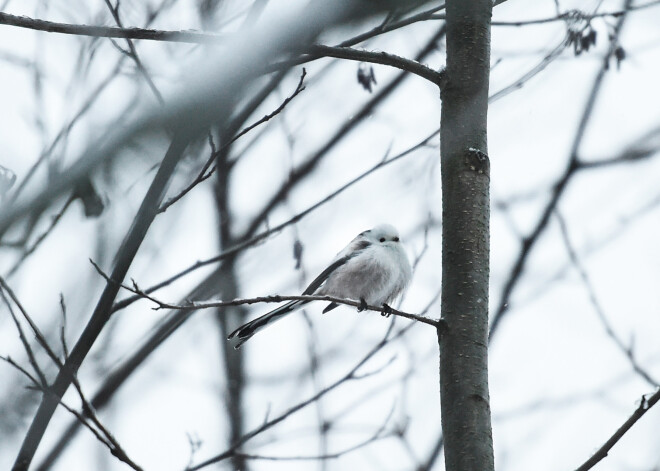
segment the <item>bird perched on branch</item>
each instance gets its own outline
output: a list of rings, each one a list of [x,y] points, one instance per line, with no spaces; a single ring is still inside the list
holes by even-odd
[[[331,264],[316,277],[304,291],[303,295],[322,295],[356,300],[360,300],[362,311],[369,305],[383,306],[384,310],[388,310],[391,302],[405,290],[412,276],[411,268],[397,231],[392,225],[384,224],[358,234],[336,257]],[[229,335],[228,339],[237,338],[238,342],[234,348],[238,348],[257,332],[310,302],[306,300],[293,300],[241,326]],[[323,309],[324,313],[338,307],[338,303],[331,303]]]

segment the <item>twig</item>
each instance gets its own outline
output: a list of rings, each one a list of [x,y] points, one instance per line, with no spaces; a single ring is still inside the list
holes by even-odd
[[[305,89],[303,84],[307,73],[305,68],[303,68],[298,84],[293,93],[282,102],[278,108],[242,130],[229,141],[225,143],[218,149],[216,149],[210,135],[210,139],[212,150],[211,155],[205,163],[196,178],[183,190],[175,196],[169,199],[159,208],[158,213],[165,212],[170,206],[178,201],[182,198],[196,186],[209,178],[215,173],[217,166],[211,167],[212,163],[216,160],[220,152],[236,141],[241,137],[260,125],[268,121],[278,114],[299,94]]]
[[[650,397],[642,396],[639,407],[635,411],[617,430],[586,462],[576,469],[576,471],[586,471],[592,468],[599,462],[606,457],[615,444],[631,429],[634,424],[660,400],[660,389]]]
[[[490,329],[490,341],[493,337],[502,319],[509,310],[511,296],[516,285],[522,275],[526,262],[536,243],[546,228],[552,214],[567,187],[569,182],[581,168],[578,152],[583,140],[587,125],[591,119],[595,104],[603,83],[605,75],[609,67],[609,62],[618,47],[618,38],[622,29],[626,16],[621,14],[610,38],[609,48],[602,60],[601,66],[595,78],[581,117],[569,154],[568,164],[563,174],[555,184],[551,195],[536,225],[530,234],[522,239],[521,249],[502,290],[498,306],[494,312]],[[627,0],[624,9],[628,10],[631,4],[631,0]]]
[[[188,43],[213,43],[226,40],[228,36],[190,31],[168,31],[140,28],[127,28],[103,26],[69,24],[42,20],[0,12],[0,24],[3,24],[42,31],[75,35],[98,37],[128,39],[139,39]]]
[[[44,349],[55,365],[61,368],[62,362],[51,348],[46,339],[36,324],[27,312],[13,291],[2,277],[0,277],[0,286],[9,296],[14,303],[18,308],[25,319],[28,323],[40,346]]]
[[[38,363],[21,325],[10,303],[5,294],[4,289],[0,289],[0,294],[9,311],[13,321],[17,329],[21,343],[22,343],[28,357],[28,360],[32,366],[32,368],[39,379],[39,382],[30,375],[28,375],[33,382],[39,385],[40,388],[46,388],[48,384],[46,377]]]
[[[391,314],[424,323],[432,326],[438,328],[440,324],[438,321],[422,316],[415,314],[409,313],[392,308],[387,309],[382,306],[364,305],[358,301],[330,296],[300,295],[295,296],[291,295],[274,295],[240,299],[236,299],[229,301],[191,301],[183,305],[164,302],[148,294],[140,289],[134,281],[132,287],[125,285],[114,280],[104,273],[96,263],[90,259],[90,261],[100,275],[109,282],[114,283],[131,292],[141,297],[149,300],[153,302],[158,306],[154,309],[196,310],[263,303],[280,303],[286,301],[296,300],[307,301],[326,301],[361,308],[365,307],[365,310],[380,312],[384,315]]]
[[[519,78],[509,85],[506,86],[489,96],[489,103],[492,103],[514,91],[523,87],[528,81],[541,72],[560,56],[569,44],[568,39],[566,35],[556,47],[546,54],[540,62]]]
[[[602,324],[607,334],[614,342],[619,349],[626,357],[629,361],[635,372],[651,385],[657,388],[660,384],[637,362],[632,347],[626,346],[613,329],[597,296],[588,274],[585,268],[582,264],[570,240],[566,223],[560,212],[555,209],[555,214],[558,220],[562,237],[571,261],[578,273],[586,289],[592,305]]]
[[[12,201],[16,200],[22,191],[41,165],[48,160],[49,156],[53,153],[57,145],[66,138],[75,126],[85,115],[102,95],[102,92],[117,78],[123,62],[125,58],[121,57],[113,69],[96,87],[88,96],[88,98],[66,125],[62,127],[49,146],[41,154],[35,163],[33,164],[12,194]],[[4,14],[0,12],[0,18]]]
[[[60,330],[60,340],[62,347],[65,361],[69,357],[69,352],[68,345],[66,339],[67,322],[66,305],[64,299],[63,293],[60,293],[60,303],[62,322]]]
[[[393,323],[391,323],[383,339],[377,344],[346,374],[330,385],[315,394],[306,400],[292,407],[274,419],[269,420],[245,435],[229,449],[195,466],[187,468],[186,471],[196,471],[215,463],[219,462],[232,456],[236,453],[236,449],[252,438],[280,423],[290,416],[329,393],[340,385],[355,378],[357,371],[385,345],[391,340],[400,336],[407,330],[405,328],[400,331],[391,338],[390,335],[393,328]]]
[[[144,78],[152,92],[160,104],[164,104],[164,99],[161,93],[156,86],[147,70],[139,57],[133,42],[130,38],[125,38],[127,44],[129,48],[128,55],[135,63],[138,70]],[[118,27],[123,28],[124,27],[119,15],[119,0],[117,0],[116,4],[113,8],[109,0],[105,0],[106,5],[110,11]]]
[[[232,455],[242,457],[246,459],[256,460],[277,461],[317,461],[331,459],[336,459],[357,450],[365,447],[374,442],[391,437],[391,433],[386,435],[379,433],[357,444],[340,451],[314,456],[280,456],[282,457],[275,456],[259,455],[236,452]]]
[[[626,10],[621,10],[605,12],[595,13],[590,14],[576,9],[557,14],[556,16],[529,20],[505,21],[492,21],[491,26],[508,26],[519,27],[523,26],[544,24],[561,21],[589,21],[598,18],[610,17],[617,18],[626,14],[631,11],[640,10],[659,5],[660,0],[655,0],[644,4],[633,6]],[[425,17],[425,19],[432,20],[445,20],[447,15],[441,14],[432,14]]]
[[[171,31],[141,28],[129,28],[87,25],[80,25],[48,21],[22,16],[13,15],[0,12],[0,24],[3,24],[41,31],[75,35],[123,39],[128,39],[162,41],[196,44],[209,44],[226,42],[231,36],[189,30],[185,31]],[[422,21],[428,20],[436,12],[444,8],[444,4],[404,19],[384,26],[382,25],[338,44],[339,47],[352,46],[382,34]]]
[[[27,249],[23,253],[19,259],[9,271],[6,276],[11,277],[18,269],[21,265],[40,245],[54,229],[73,201],[75,201],[76,197],[75,193],[68,198],[60,211],[56,215],[52,217],[50,225],[42,234],[38,236],[34,243]]]
[[[114,437],[99,420],[90,404],[85,398],[79,385],[76,380],[76,388],[83,403],[83,414],[77,411],[65,403],[60,397],[56,397],[58,404],[69,412],[101,442],[105,446],[110,450],[111,454],[132,468],[137,471],[142,471],[142,468],[132,461]],[[0,356],[0,360],[5,361],[26,376],[33,384],[35,388],[39,390],[44,394],[53,396],[53,393],[46,384],[42,385],[28,372],[9,357]],[[87,421],[86,417],[90,418],[94,426]]]

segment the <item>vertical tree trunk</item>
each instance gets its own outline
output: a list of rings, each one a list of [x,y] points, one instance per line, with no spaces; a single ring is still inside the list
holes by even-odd
[[[446,321],[445,328],[439,330],[440,352],[440,378],[442,425],[445,442],[445,461],[447,471],[488,471],[494,469],[494,463],[488,385],[487,359],[489,265],[489,162],[487,154],[487,116],[490,50],[490,21],[492,6],[491,0],[447,0],[447,65],[441,91],[442,104],[441,123],[441,153],[443,212],[442,314]]]

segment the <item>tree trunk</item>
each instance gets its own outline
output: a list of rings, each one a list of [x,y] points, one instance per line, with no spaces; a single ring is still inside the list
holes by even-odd
[[[447,471],[488,471],[494,469],[494,463],[488,387],[487,358],[489,267],[489,160],[487,154],[487,119],[490,49],[490,21],[492,6],[491,0],[447,0],[447,67],[442,82],[441,152],[443,215],[442,313],[446,322],[439,331],[440,351],[440,378],[442,425],[445,442],[445,463]]]

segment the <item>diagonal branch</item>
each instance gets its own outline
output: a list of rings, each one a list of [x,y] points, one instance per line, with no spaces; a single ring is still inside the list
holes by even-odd
[[[43,435],[58,404],[73,380],[80,366],[112,313],[112,306],[119,289],[115,283],[107,283],[105,288],[87,325],[58,374],[50,390],[53,394],[44,394],[42,401],[25,437],[13,468],[16,471],[28,469]],[[174,138],[132,224],[130,229],[117,255],[117,261],[111,278],[123,280],[156,214],[156,210],[159,206],[175,168],[188,142],[188,135],[182,133]]]
[[[589,276],[570,240],[566,223],[560,212],[556,210],[556,216],[559,222],[562,237],[571,261],[578,273],[587,291],[590,301],[604,328],[607,334],[614,342],[618,348],[626,357],[629,361],[634,371],[650,385],[656,387],[660,387],[660,383],[651,377],[650,373],[640,365],[635,356],[632,347],[626,346],[622,339],[617,334],[606,316],[605,311],[598,298]]]
[[[196,471],[210,465],[224,460],[234,455],[239,447],[251,439],[283,421],[295,413],[318,400],[332,391],[345,382],[357,379],[357,373],[360,368],[389,342],[406,332],[407,328],[402,329],[396,334],[390,338],[393,327],[393,323],[391,323],[383,339],[377,344],[349,371],[343,376],[331,384],[304,401],[290,408],[279,416],[264,423],[243,436],[240,440],[234,443],[228,450],[187,469],[186,471]]]
[[[547,227],[550,218],[569,183],[581,168],[581,163],[578,152],[584,138],[587,126],[591,119],[595,105],[604,81],[605,75],[609,68],[609,63],[618,47],[618,39],[627,15],[621,15],[610,37],[609,49],[602,60],[601,66],[596,75],[586,103],[570,150],[568,163],[564,172],[555,185],[552,193],[536,225],[530,234],[523,238],[520,251],[502,290],[498,305],[493,314],[490,329],[490,339],[491,341],[503,318],[507,313],[510,307],[512,294],[523,273],[526,262],[534,247]],[[628,10],[632,4],[631,0],[626,0],[624,10]]]
[[[609,452],[614,446],[637,422],[642,417],[660,400],[660,389],[650,397],[642,396],[639,407],[635,411],[617,430],[586,462],[576,469],[576,471],[587,471],[594,467],[599,462],[607,456]]]
[[[160,213],[165,212],[170,206],[178,201],[182,198],[196,186],[209,178],[215,173],[217,166],[211,167],[213,161],[217,159],[220,152],[249,132],[260,125],[267,122],[277,115],[299,94],[305,89],[304,82],[307,73],[304,67],[297,86],[293,93],[289,96],[273,111],[245,128],[238,133],[230,140],[223,144],[219,149],[215,149],[212,139],[210,139],[212,150],[211,155],[205,163],[196,178],[182,191],[162,204],[158,211]]]
[[[97,272],[109,283],[113,283],[145,299],[152,301],[158,306],[153,309],[195,310],[264,303],[278,303],[295,300],[306,301],[327,301],[372,311],[380,312],[384,316],[395,315],[427,324],[437,328],[442,324],[433,319],[383,306],[365,305],[359,301],[331,296],[311,295],[272,295],[226,301],[190,301],[184,304],[176,304],[164,302],[148,294],[140,289],[134,281],[132,287],[126,285],[117,281],[103,272],[95,262],[90,260]]]

